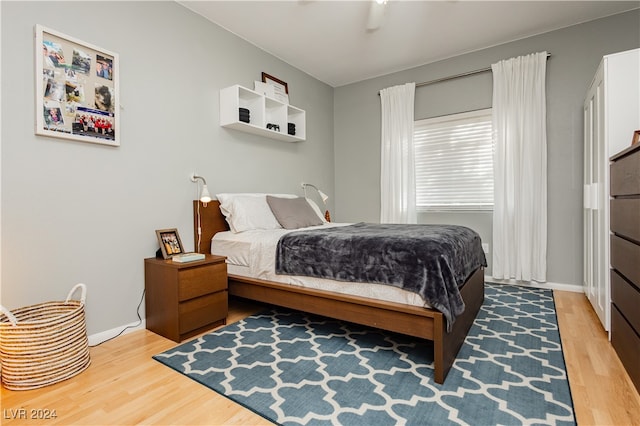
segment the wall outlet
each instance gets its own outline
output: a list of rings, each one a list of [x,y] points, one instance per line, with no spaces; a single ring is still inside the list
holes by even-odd
[[[489,253],[489,244],[487,243],[482,243],[482,247],[483,251],[487,254]]]

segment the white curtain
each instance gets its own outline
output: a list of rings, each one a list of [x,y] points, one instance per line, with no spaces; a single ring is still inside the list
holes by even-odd
[[[547,224],[547,170],[545,80],[547,53],[542,52],[502,61],[492,65],[493,77],[494,186],[493,245],[493,278],[546,282]]]
[[[415,83],[408,83],[403,85],[387,88],[380,91],[382,117],[381,124],[381,212],[380,219],[381,223],[416,223],[415,180],[414,154],[413,141]]]

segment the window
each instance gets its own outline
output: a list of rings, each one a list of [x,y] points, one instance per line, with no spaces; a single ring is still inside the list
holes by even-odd
[[[414,137],[416,188],[416,206],[419,211],[484,210],[493,210],[493,161],[491,109],[476,111],[416,121],[414,125]]]

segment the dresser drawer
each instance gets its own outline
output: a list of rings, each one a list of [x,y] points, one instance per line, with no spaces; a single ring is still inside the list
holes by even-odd
[[[612,301],[626,318],[633,328],[640,331],[640,291],[627,281],[614,270],[611,270],[611,295]]]
[[[640,364],[637,359],[640,355],[640,339],[633,329],[616,308],[615,306],[612,306],[611,313],[611,340],[614,348],[634,384],[636,389],[640,389]]]
[[[640,245],[628,241],[615,235],[611,235],[611,254],[611,266],[619,272],[636,286],[640,286]]]
[[[631,154],[618,159],[611,164],[610,175],[610,187],[612,196],[631,195],[635,195],[640,194],[640,150],[637,150]]]
[[[640,242],[640,198],[618,198],[616,199],[612,199],[610,205],[610,219],[612,232]]]
[[[215,322],[226,319],[228,308],[228,297],[226,290],[183,302],[179,306],[179,332],[181,335]]]
[[[183,301],[218,291],[223,290],[227,288],[227,284],[226,263],[222,262],[217,264],[212,264],[205,267],[201,267],[182,269],[179,272],[179,278],[178,297],[179,301]]]

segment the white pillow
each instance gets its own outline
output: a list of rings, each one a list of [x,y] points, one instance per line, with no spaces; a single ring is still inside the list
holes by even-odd
[[[281,229],[282,227],[275,217],[266,200],[266,195],[283,198],[297,198],[297,195],[289,194],[244,193],[221,193],[215,195],[220,202],[220,209],[229,225],[231,231],[235,233],[256,229]],[[326,222],[318,206],[312,200],[306,199],[322,221]]]
[[[267,203],[265,194],[249,194],[217,194],[217,197],[220,202],[220,209],[229,224],[231,231],[235,233],[256,229],[279,229],[281,227],[272,212]]]

